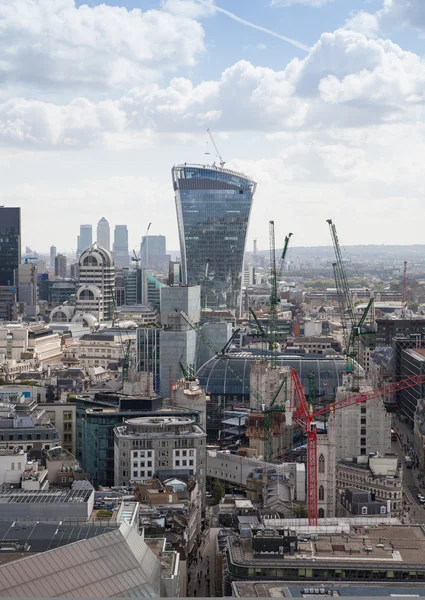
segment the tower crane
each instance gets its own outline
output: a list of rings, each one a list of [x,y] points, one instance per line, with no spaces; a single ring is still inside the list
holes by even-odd
[[[275,231],[274,221],[269,221],[270,262],[271,282],[270,305],[269,332],[269,349],[273,352],[275,352],[277,348],[277,324],[278,306],[281,298],[278,295],[278,280],[280,277],[291,237],[293,233],[289,233],[285,238],[285,242],[280,261],[279,269],[277,269],[276,264]],[[276,365],[276,359],[272,356],[272,365]]]
[[[284,404],[279,406],[275,404],[284,385],[287,384],[287,378],[284,377],[268,406],[265,403],[260,392],[256,390],[249,384],[247,385],[238,372],[228,362],[227,366],[230,371],[241,384],[243,388],[247,387],[250,393],[257,401],[264,415],[264,456],[266,461],[270,462],[272,458],[271,452],[272,450],[272,436],[273,412],[284,412],[285,408]],[[183,310],[177,310],[182,317],[211,350],[216,355],[220,354],[224,355],[228,348],[227,344],[220,353],[206,337],[205,337],[197,326]],[[228,344],[230,344],[235,334],[233,334]],[[286,388],[285,401],[287,394]]]
[[[223,170],[224,165],[226,164],[221,155],[219,151],[211,131],[208,127],[207,132],[208,133],[210,138],[213,145],[218,158],[219,158],[220,164],[220,166]]]
[[[340,310],[341,320],[343,331],[344,348],[347,359],[347,372],[352,372],[352,391],[358,391],[360,377],[358,360],[359,356],[360,346],[362,339],[369,337],[369,345],[374,345],[371,340],[374,336],[373,310],[374,298],[371,297],[366,307],[359,320],[356,319],[355,309],[349,287],[341,250],[335,226],[331,218],[326,221],[329,225],[336,258],[336,262],[333,265],[334,274]],[[369,317],[370,322],[366,323]]]
[[[150,222],[146,230],[145,235],[140,249],[139,256],[133,248],[133,256],[131,257],[131,261],[136,262],[138,267],[141,260],[142,256],[141,257],[146,241],[147,241],[147,237],[152,223]]]
[[[314,412],[310,409],[297,371],[292,368],[291,377],[295,392],[295,405],[289,409],[292,414],[292,419],[300,426],[307,437],[307,504],[309,525],[318,525],[318,471],[317,448],[317,419],[342,409],[386,396],[402,390],[412,388],[425,383],[425,375],[413,376],[401,381],[392,383],[382,387],[348,396]]]
[[[407,298],[407,261],[404,261],[403,277],[402,296],[402,316],[404,317],[406,316]]]

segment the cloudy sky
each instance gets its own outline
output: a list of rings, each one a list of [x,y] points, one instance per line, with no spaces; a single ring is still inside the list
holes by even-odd
[[[174,202],[170,179],[171,165],[183,162],[203,163],[216,159],[205,130],[210,126],[227,166],[245,172],[258,180],[247,246],[257,237],[260,248],[268,248],[268,220],[275,219],[279,237],[294,231],[294,245],[323,245],[331,243],[325,219],[334,218],[343,244],[378,243],[424,243],[425,87],[425,0],[110,0],[101,3],[94,0],[0,0],[0,204],[22,206],[23,242],[42,252],[54,243],[60,251],[75,249],[79,223],[95,223],[104,215],[112,225],[125,222],[129,226],[131,246],[137,247],[150,221],[152,234],[166,234],[170,250],[178,248]]]

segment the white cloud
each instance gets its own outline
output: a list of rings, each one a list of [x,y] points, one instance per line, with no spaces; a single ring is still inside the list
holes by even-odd
[[[333,0],[271,0],[271,6],[282,7],[286,7],[298,4],[301,5],[315,7],[320,7],[330,2],[333,2]]]
[[[294,59],[281,71],[255,66],[247,61],[240,61],[224,71],[219,79],[194,85],[188,78],[173,78],[167,87],[149,83],[132,89],[120,98],[96,103],[83,98],[61,105],[33,100],[11,99],[0,105],[0,143],[75,147],[104,143],[104,135],[117,134],[124,136],[142,132],[200,133],[210,125],[217,131],[250,130],[269,132],[277,131],[356,127],[395,122],[413,122],[421,116],[425,100],[425,63],[414,53],[405,51],[391,41],[369,39],[361,33],[348,30],[339,30],[333,33],[324,33],[304,60]]]
[[[394,235],[397,235],[397,243],[419,243],[422,238],[420,217],[425,189],[422,174],[425,157],[425,125],[407,125],[390,125],[342,130],[330,129],[326,131],[289,135],[281,143],[281,149],[274,158],[257,160],[237,159],[229,162],[228,166],[250,174],[258,180],[257,196],[253,206],[252,220],[258,236],[259,226],[265,215],[279,223],[286,223],[285,230],[295,230],[295,223],[302,223],[293,240],[294,245],[330,244],[325,220],[330,217],[335,219],[344,244],[375,243],[394,243]],[[267,242],[265,231],[260,243],[265,247]],[[279,201],[279,197],[284,203],[284,216]],[[380,226],[385,218],[385,226]]]
[[[207,0],[201,3],[196,0],[162,0],[161,7],[172,14],[180,16],[184,16],[192,19],[196,19],[214,14],[214,0]]]
[[[403,25],[413,26],[414,28],[421,29],[425,29],[425,3],[421,0],[383,0],[383,9],[377,13],[379,19],[386,25],[398,26]]]
[[[76,7],[74,0],[1,0],[0,5],[0,82],[5,86],[23,85],[62,90],[80,88],[96,93],[105,88],[138,83],[143,79],[156,77],[164,71],[172,71],[181,66],[192,66],[204,48],[203,40],[204,34],[202,26],[187,14],[178,14],[163,10],[150,10],[145,12],[101,4],[92,8],[86,5]]]
[[[345,25],[345,28],[361,33],[367,36],[367,37],[374,38],[378,37],[380,27],[379,26],[379,20],[377,15],[363,11],[359,11],[350,18]]]

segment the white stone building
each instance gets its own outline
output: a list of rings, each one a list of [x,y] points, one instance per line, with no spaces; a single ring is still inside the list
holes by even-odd
[[[114,428],[114,452],[115,486],[121,486],[132,482],[143,481],[155,476],[161,479],[173,477],[185,477],[196,476],[201,490],[205,490],[206,468],[206,432],[191,419],[186,417],[173,417],[153,416],[136,418],[126,420],[123,425]]]
[[[90,313],[100,322],[112,320],[114,315],[115,273],[115,269],[113,259],[110,252],[95,242],[92,246],[84,251],[79,258],[79,277],[76,295],[76,312]]]

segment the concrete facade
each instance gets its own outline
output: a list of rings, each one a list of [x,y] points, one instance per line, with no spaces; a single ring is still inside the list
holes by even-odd
[[[306,472],[304,463],[284,463],[278,464],[270,463],[266,463],[262,460],[253,459],[238,455],[231,454],[224,451],[217,451],[209,450],[207,453],[207,475],[235,485],[246,487],[248,478],[255,469],[267,467],[285,475],[290,482],[291,488],[292,499],[300,502],[304,502],[306,498]]]
[[[335,423],[336,461],[355,456],[365,455],[378,452],[381,456],[391,452],[391,416],[386,410],[382,399],[376,399],[335,411]],[[337,401],[352,393],[348,386],[343,386],[338,389],[336,399]],[[362,387],[360,393],[366,393],[372,388]]]
[[[160,479],[172,477],[184,478],[196,476],[201,490],[205,490],[206,468],[206,432],[189,417],[174,417],[152,416],[125,420],[123,425],[114,428],[114,454],[115,486],[121,486],[133,482],[143,481],[156,475]]]

